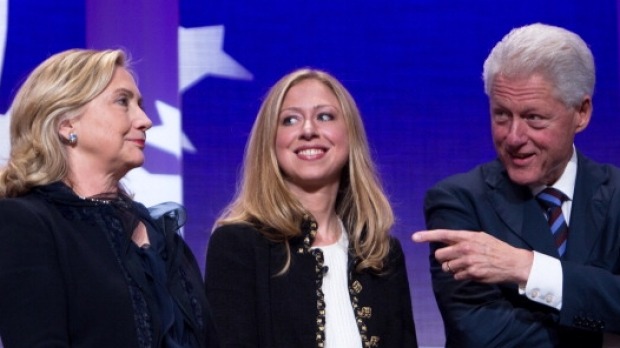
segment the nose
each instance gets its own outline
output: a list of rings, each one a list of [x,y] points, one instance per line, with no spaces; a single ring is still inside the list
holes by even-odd
[[[142,108],[138,108],[138,113],[136,121],[137,123],[137,128],[143,131],[145,131],[151,128],[152,126],[152,122],[145,112]]]
[[[316,125],[313,119],[311,118],[306,118],[303,123],[302,131],[301,136],[304,139],[309,139],[313,138],[317,136],[317,132]]]
[[[527,136],[528,126],[525,121],[517,117],[512,120],[510,124],[508,132],[506,139],[508,144],[512,146],[519,146],[524,144],[527,140]]]

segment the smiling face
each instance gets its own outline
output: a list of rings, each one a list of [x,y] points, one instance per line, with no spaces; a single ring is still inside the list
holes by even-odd
[[[285,95],[279,115],[275,144],[276,159],[285,179],[288,184],[305,190],[311,190],[331,186],[338,187],[341,172],[348,159],[349,151],[349,143],[346,123],[338,100],[332,91],[323,83],[315,79],[306,79],[294,85]]]
[[[535,74],[527,78],[509,79],[499,75],[495,78],[490,95],[490,105],[493,139],[499,158],[504,165],[511,180],[517,184],[533,186],[540,185],[551,185],[560,177],[572,155],[574,138],[575,134],[585,129],[589,121],[591,112],[590,96],[585,96],[580,107],[568,107],[554,95],[553,86],[543,77]]]
[[[141,107],[142,101],[140,93],[131,74],[124,67],[117,67],[111,81],[103,92],[85,106],[80,116],[73,120],[69,121],[71,127],[63,127],[62,132],[66,139],[69,132],[75,133],[78,137],[77,143],[72,150],[73,154],[78,161],[88,165],[96,171],[106,174],[110,173],[122,178],[126,172],[143,164],[144,160],[143,150],[145,146],[146,136],[146,130],[150,128],[152,123]]]

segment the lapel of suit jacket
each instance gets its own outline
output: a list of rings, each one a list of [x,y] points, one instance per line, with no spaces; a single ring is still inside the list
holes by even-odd
[[[604,226],[604,222],[607,215],[614,189],[606,184],[610,178],[603,166],[593,162],[578,152],[578,166],[570,220],[569,223],[569,231],[567,243],[567,248],[564,258],[568,260],[585,261],[593,249],[593,245],[601,236]]]
[[[511,233],[520,240],[524,247],[555,257],[559,256],[542,210],[528,187],[517,185],[511,182],[506,171],[497,160],[492,166],[487,167],[484,173],[485,179],[490,188],[488,196],[492,207]],[[515,239],[508,236],[498,236],[503,240],[518,247],[522,247],[510,241]]]

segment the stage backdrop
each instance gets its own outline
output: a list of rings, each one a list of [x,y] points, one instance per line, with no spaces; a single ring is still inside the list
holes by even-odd
[[[512,28],[537,21],[562,26],[579,33],[591,46],[598,67],[593,119],[587,131],[577,137],[577,147],[596,160],[620,164],[619,122],[618,11],[616,0],[566,0],[504,2],[493,0],[466,1],[462,0],[327,1],[135,0],[0,0],[0,164],[9,154],[8,128],[10,100],[28,72],[49,55],[71,47],[96,48],[126,48],[132,55],[148,113],[155,125],[148,133],[146,166],[130,173],[127,184],[136,194],[136,198],[148,205],[163,201],[182,201],[187,207],[189,220],[183,232],[200,263],[204,264],[205,251],[214,219],[233,196],[246,140],[259,105],[269,87],[280,77],[298,67],[311,66],[329,71],[346,85],[360,105],[374,156],[398,218],[392,233],[400,239],[406,252],[418,338],[422,346],[442,346],[444,342],[442,322],[433,299],[428,270],[428,248],[410,242],[410,233],[423,228],[422,202],[425,191],[440,179],[495,158],[491,142],[487,102],[480,77],[483,62],[493,45]]]

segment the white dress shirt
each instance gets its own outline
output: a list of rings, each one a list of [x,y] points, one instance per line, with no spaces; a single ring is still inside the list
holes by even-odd
[[[563,276],[561,263],[559,259],[534,251],[534,257],[532,267],[525,288],[519,288],[519,292],[527,297],[531,300],[560,310],[562,306],[563,282]],[[551,187],[558,189],[569,198],[563,202],[561,209],[567,225],[569,225],[577,171],[577,160],[576,151],[573,145],[573,154],[562,175]],[[547,187],[545,186],[532,187],[532,192],[535,197],[541,191]],[[569,235],[567,243],[570,243],[570,226],[569,229]],[[543,210],[541,208],[541,214],[545,215]]]

